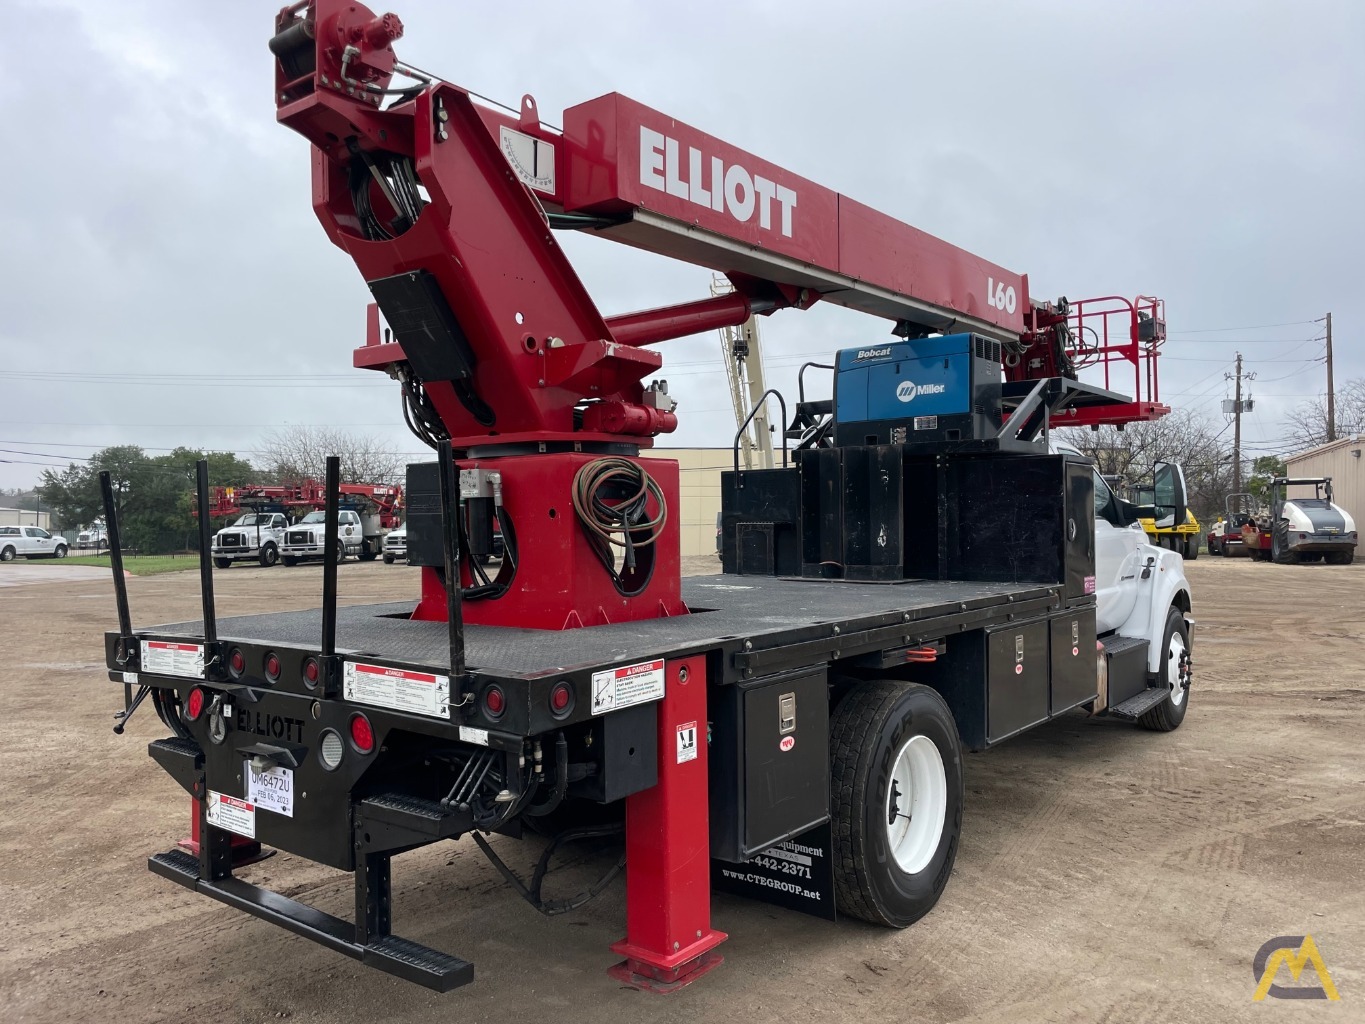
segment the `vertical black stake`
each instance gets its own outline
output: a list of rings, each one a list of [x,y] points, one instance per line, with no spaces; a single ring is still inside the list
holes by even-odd
[[[206,661],[204,673],[208,674],[208,666],[214,652],[210,649],[216,642],[216,617],[212,575],[211,532],[209,509],[208,462],[201,459],[196,462],[196,493],[199,514],[198,518],[201,594]]]
[[[337,602],[337,548],[339,529],[339,456],[329,456],[326,461],[325,550],[323,565],[323,595],[321,652],[325,664],[330,665],[330,659],[335,655]]]
[[[439,465],[444,574],[447,603],[450,671],[452,686],[465,675],[461,582],[459,571],[460,553],[458,539],[459,490],[452,450],[448,441],[441,441],[437,447]]]
[[[132,652],[127,649],[132,637],[131,620],[122,560],[121,543],[117,513],[109,471],[100,471],[99,478],[105,514],[106,534],[109,547],[121,641],[124,646],[123,657],[126,661],[132,657]],[[132,697],[131,684],[124,683],[125,713],[131,707]]]

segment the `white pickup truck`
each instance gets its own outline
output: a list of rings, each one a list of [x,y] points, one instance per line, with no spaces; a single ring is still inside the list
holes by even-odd
[[[61,535],[54,535],[39,527],[25,526],[0,526],[0,561],[12,561],[18,554],[30,558],[65,558],[68,552],[68,544]]]
[[[340,509],[338,513],[338,539],[334,556],[339,563],[354,555],[363,561],[370,561],[379,556],[387,531],[380,526],[380,515],[364,515],[352,509]],[[280,551],[285,566],[293,566],[304,560],[325,558],[325,511],[319,510],[308,513],[304,518],[287,529]]]
[[[265,567],[273,566],[278,560],[288,520],[282,513],[258,512],[243,515],[234,523],[220,530],[214,535],[211,545],[211,552],[216,566],[221,569],[229,568],[234,561],[253,560]]]

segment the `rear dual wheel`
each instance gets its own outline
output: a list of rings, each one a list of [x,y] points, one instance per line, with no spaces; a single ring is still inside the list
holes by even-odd
[[[831,808],[837,907],[843,912],[876,924],[900,928],[912,924],[934,907],[951,874],[961,830],[964,792],[962,754],[957,728],[949,709],[939,694],[926,686],[893,681],[869,681],[856,684],[837,705],[831,720]]]

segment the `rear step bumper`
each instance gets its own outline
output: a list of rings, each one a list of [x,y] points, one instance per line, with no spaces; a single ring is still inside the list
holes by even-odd
[[[474,964],[396,936],[386,935],[364,944],[355,941],[356,925],[271,891],[232,877],[210,882],[201,878],[199,860],[185,851],[177,849],[150,857],[148,867],[153,873],[355,959],[368,966],[436,991],[445,992],[472,982],[474,975]]]

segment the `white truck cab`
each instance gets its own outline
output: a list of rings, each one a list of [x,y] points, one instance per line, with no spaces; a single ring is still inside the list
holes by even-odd
[[[1159,719],[1155,727],[1174,728],[1183,717],[1190,676],[1190,590],[1181,554],[1152,544],[1138,521],[1139,507],[1118,498],[1096,468],[1094,476],[1096,629],[1099,640],[1113,655],[1128,650],[1144,654],[1147,677],[1168,686],[1169,700],[1146,713]],[[1182,514],[1186,494],[1182,468],[1172,463],[1158,463],[1153,472],[1156,520]],[[1085,457],[1077,448],[1054,440],[1051,444],[1053,453]]]
[[[277,561],[287,523],[286,516],[277,512],[254,512],[243,515],[230,525],[218,531],[213,537],[211,551],[216,566],[221,569],[228,568],[236,561],[253,560],[265,567],[273,566]]]
[[[324,558],[327,554],[325,547],[325,510],[316,510],[307,514],[298,522],[287,529],[281,553],[285,566],[293,566],[303,560]],[[366,551],[363,519],[357,511],[342,508],[338,513],[338,535],[336,549],[332,556],[340,563],[351,555],[362,556]]]

